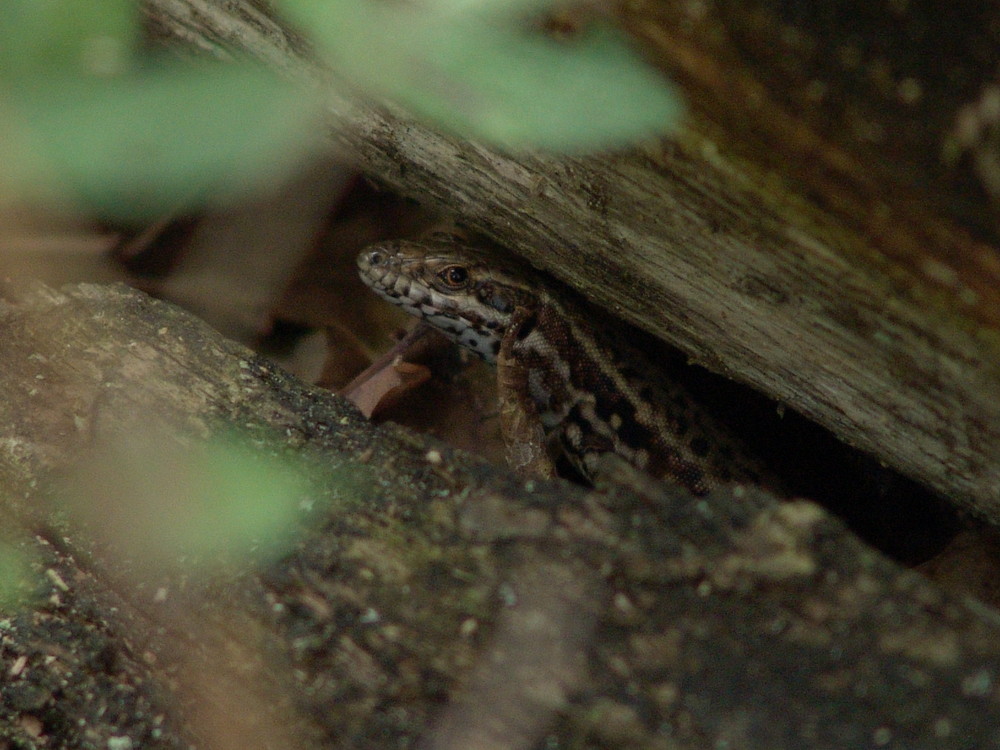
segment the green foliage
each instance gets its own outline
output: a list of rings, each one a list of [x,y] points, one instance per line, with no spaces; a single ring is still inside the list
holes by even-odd
[[[0,13],[0,201],[8,193],[75,202],[117,216],[147,216],[208,199],[226,198],[275,180],[318,144],[320,96],[249,63],[189,62],[153,58],[139,52],[139,18],[132,0],[3,0]],[[279,7],[302,28],[341,79],[377,98],[387,98],[452,131],[506,147],[575,151],[616,146],[669,128],[679,114],[678,102],[663,80],[611,29],[595,27],[572,40],[558,41],[540,32],[529,20],[548,5],[540,0],[429,0],[411,3],[379,0],[280,0]]]
[[[61,97],[51,88],[17,97],[21,113],[32,126],[24,129],[30,163],[23,166],[24,172],[40,165],[46,173],[54,173],[82,199],[107,213],[151,214],[180,203],[222,198],[254,190],[260,177],[278,175],[310,140],[304,130],[312,121],[300,92],[261,70],[235,66],[175,65],[159,68],[155,74],[132,75],[113,82],[79,80]]]
[[[23,551],[6,542],[0,542],[0,613],[6,614],[14,611],[24,604],[37,588],[39,583],[38,578],[32,571],[31,561]]]
[[[619,145],[639,137],[668,130],[680,114],[680,104],[666,83],[629,48],[622,36],[606,28],[595,28],[573,42],[558,42],[531,28],[524,15],[541,10],[550,3],[533,0],[445,0],[423,3],[364,2],[359,0],[280,0],[279,5],[316,39],[340,73],[365,90],[394,101],[457,132],[512,148],[539,147],[568,152]]]
[[[109,75],[126,68],[132,55],[136,20],[134,3],[129,0],[6,0],[0,4],[0,30],[3,43],[0,47],[0,69],[7,84],[19,82],[29,86],[45,79],[81,75]]]
[[[63,502],[71,517],[102,539],[109,549],[145,568],[182,563],[244,561],[252,556],[268,558],[285,553],[302,512],[302,505],[310,496],[307,475],[298,461],[278,458],[267,449],[239,435],[183,447],[168,433],[150,430],[148,434],[134,433],[127,442],[108,446],[86,458],[65,487]]]
[[[241,440],[231,438],[203,445],[197,450],[175,454],[165,463],[160,453],[155,468],[155,489],[163,493],[150,508],[156,521],[158,541],[155,546],[167,554],[185,553],[195,555],[228,551],[242,557],[250,553],[268,556],[284,552],[307,491],[305,479],[293,464],[285,462]],[[166,508],[183,511],[161,513],[163,499],[168,500]],[[186,480],[178,485],[178,475]],[[149,478],[144,469],[144,481]]]
[[[194,63],[135,55],[139,32],[133,0],[4,0],[0,5],[0,160],[6,166],[0,178],[9,191],[57,200],[67,195],[107,214],[129,217],[153,214],[185,204],[244,193],[288,170],[316,141],[318,105],[313,96],[253,64]]]

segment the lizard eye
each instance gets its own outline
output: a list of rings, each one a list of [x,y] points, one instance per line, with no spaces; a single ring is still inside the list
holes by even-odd
[[[439,278],[448,286],[455,289],[458,289],[464,286],[468,280],[469,276],[468,270],[464,266],[458,265],[452,265],[441,270],[438,274]]]

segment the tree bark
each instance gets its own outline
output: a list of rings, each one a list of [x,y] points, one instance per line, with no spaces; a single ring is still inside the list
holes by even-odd
[[[5,490],[5,543],[30,559],[36,597],[3,619],[0,740],[17,747],[309,747],[388,748],[416,742],[431,748],[574,746],[580,747],[695,748],[990,747],[1000,743],[1000,623],[991,610],[949,597],[868,549],[818,507],[804,501],[782,504],[754,490],[718,493],[701,502],[617,467],[622,484],[599,494],[560,482],[518,483],[496,468],[395,427],[374,427],[337,396],[303,385],[178,309],[122,287],[80,286],[64,290],[5,288],[0,309],[0,426],[0,472]],[[155,455],[179,443],[198,447],[237,426],[255,450],[293,455],[311,487],[288,549],[272,561],[229,560],[213,568],[151,566],[71,521],[62,500],[67,481],[101,469],[87,459],[155,424],[169,426]],[[104,527],[128,507],[105,505]],[[107,484],[110,493],[120,465],[109,461]]]
[[[699,4],[663,0],[623,5],[617,13],[656,64],[680,82],[691,110],[679,132],[631,151],[580,158],[508,154],[445,135],[395,112],[331,97],[333,136],[370,175],[406,194],[437,204],[571,284],[611,311],[682,348],[697,362],[751,385],[831,429],[836,435],[995,522],[1000,522],[1000,354],[997,342],[1000,279],[996,235],[993,121],[989,104],[997,64],[996,8],[889,3],[885,8],[838,0],[810,4],[795,12],[776,2]],[[149,0],[147,13],[154,29],[216,51],[232,45],[299,75],[309,75],[299,41],[250,6],[201,0]],[[935,15],[947,6],[948,22]]]

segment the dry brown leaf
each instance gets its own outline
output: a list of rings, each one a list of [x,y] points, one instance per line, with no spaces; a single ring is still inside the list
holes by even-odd
[[[401,399],[403,395],[430,379],[430,370],[426,366],[410,363],[397,358],[397,360],[376,370],[352,388],[342,394],[356,406],[366,417],[370,417],[379,410],[386,408]]]
[[[378,410],[398,401],[404,394],[428,380],[430,376],[430,370],[425,366],[402,361],[402,356],[426,335],[429,329],[425,326],[420,325],[415,328],[341,390],[340,394],[354,404],[365,416],[370,417]]]

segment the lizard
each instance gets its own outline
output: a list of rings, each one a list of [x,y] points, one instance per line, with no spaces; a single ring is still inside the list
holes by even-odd
[[[631,344],[620,328],[605,322],[608,316],[571,289],[512,259],[501,260],[489,252],[447,240],[393,240],[366,247],[356,259],[361,280],[382,298],[416,316],[497,368],[501,401],[515,404],[516,418],[504,421],[501,408],[501,427],[508,451],[522,440],[510,424],[528,424],[557,446],[584,480],[594,483],[604,454],[615,454],[636,468],[658,478],[671,480],[698,496],[730,483],[774,484],[747,448],[641,349]]]

